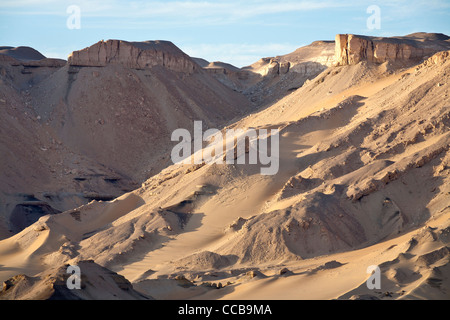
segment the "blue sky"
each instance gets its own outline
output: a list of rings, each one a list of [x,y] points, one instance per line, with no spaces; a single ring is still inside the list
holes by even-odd
[[[79,0],[0,0],[0,46],[31,46],[49,57],[67,58],[70,52],[84,48],[101,40],[114,39],[133,41],[158,40],[170,40],[189,55],[204,58],[210,61],[224,61],[240,67],[251,64],[261,58],[285,54],[316,40],[333,40],[337,33],[349,33],[379,36],[398,36],[420,31],[450,34],[450,0],[406,1],[401,0],[381,1],[360,1],[246,0],[175,0],[167,1]],[[379,29],[368,29],[366,22],[371,15],[366,8],[376,4],[380,9],[381,24]],[[73,4],[80,8],[80,29],[69,29],[66,23],[70,15],[66,9]]]

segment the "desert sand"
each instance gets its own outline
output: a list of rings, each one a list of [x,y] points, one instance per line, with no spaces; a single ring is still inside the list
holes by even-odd
[[[133,43],[115,40],[100,43],[74,53],[63,66],[41,66],[31,75],[19,72],[28,68],[6,49],[5,55],[16,60],[16,67],[6,58],[2,65],[0,130],[11,133],[0,141],[0,149],[10,156],[2,157],[1,216],[3,220],[0,244],[0,281],[4,281],[0,299],[382,299],[450,299],[450,110],[449,91],[450,65],[450,38],[441,34],[419,33],[403,37],[381,38],[337,34],[336,41],[317,41],[286,56],[265,58],[241,70],[229,64],[190,58],[169,42]],[[177,128],[192,129],[193,120],[202,120],[208,128],[280,129],[280,168],[276,175],[260,175],[260,164],[170,164],[171,132]],[[80,265],[85,288],[69,291],[64,287],[66,266]],[[381,289],[368,289],[368,266],[379,266],[381,273]],[[128,56],[115,54],[119,45]],[[15,209],[16,220],[10,220]]]

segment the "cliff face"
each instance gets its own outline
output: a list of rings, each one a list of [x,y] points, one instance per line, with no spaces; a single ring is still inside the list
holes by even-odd
[[[408,36],[395,38],[380,38],[363,36],[348,34],[337,34],[335,41],[335,56],[337,65],[347,65],[356,64],[361,61],[366,61],[376,63],[382,63],[387,61],[394,62],[417,62],[439,51],[450,49],[450,45],[449,38],[443,35],[436,40],[436,34],[413,34]]]
[[[74,66],[87,66],[102,67],[108,64],[121,64],[127,67],[135,69],[144,69],[159,65],[175,71],[188,73],[192,73],[197,69],[197,64],[188,56],[173,44],[167,41],[130,42],[117,40],[110,40],[106,41],[101,41],[83,50],[75,51],[69,56],[68,61],[69,65]]]

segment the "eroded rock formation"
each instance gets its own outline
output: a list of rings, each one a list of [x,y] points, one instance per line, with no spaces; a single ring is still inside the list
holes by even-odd
[[[86,66],[103,67],[110,63],[121,64],[127,67],[135,69],[141,69],[150,68],[157,65],[176,71],[189,73],[193,73],[198,66],[193,60],[169,41],[130,42],[118,40],[109,40],[107,41],[101,41],[87,48],[77,51],[72,52],[68,59],[68,63],[72,66]]]

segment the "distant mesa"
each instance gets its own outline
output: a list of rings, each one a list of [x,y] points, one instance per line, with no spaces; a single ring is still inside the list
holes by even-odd
[[[240,71],[240,69],[239,68],[227,63],[216,61],[217,62],[212,62],[208,64],[205,68],[210,68],[214,69],[215,68],[224,69],[229,71],[236,72]]]
[[[38,51],[30,47],[22,46],[13,48],[15,47],[2,46],[4,47],[0,47],[0,54],[8,56],[18,60],[24,61],[37,60],[41,60],[47,58]]]
[[[198,64],[199,66],[203,68],[208,66],[210,62],[202,58],[192,57],[192,60]]]
[[[12,65],[19,66],[21,65],[27,67],[61,67],[66,64],[66,60],[59,59],[47,58],[38,51],[30,47],[22,46],[18,47],[0,46],[0,62],[7,62]]]
[[[231,72],[239,72],[242,70],[241,69],[231,64],[219,61],[210,62],[202,58],[192,58],[193,61],[197,63],[200,67],[204,69],[210,73],[215,73],[220,72],[224,73]]]

